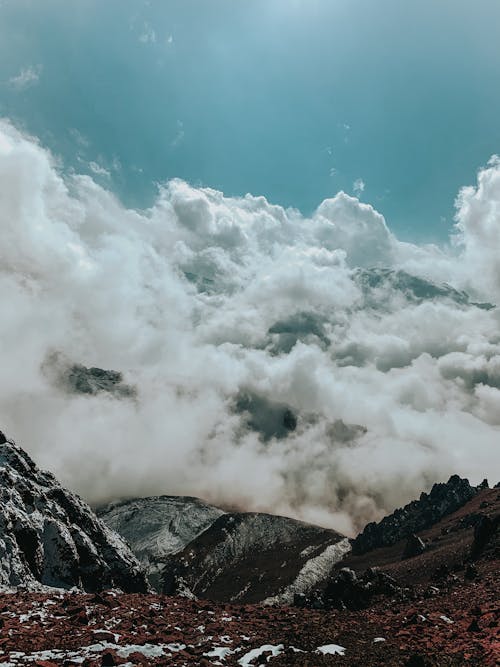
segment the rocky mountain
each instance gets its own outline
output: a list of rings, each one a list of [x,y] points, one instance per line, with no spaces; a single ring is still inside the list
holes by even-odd
[[[288,518],[258,513],[228,513],[219,517],[211,526],[192,541],[180,552],[167,560],[163,575],[163,591],[169,594],[188,591],[199,597],[222,601],[256,602],[265,600],[286,603],[292,602],[295,593],[308,591],[315,584],[330,573],[335,564],[350,550],[349,540],[334,531],[322,528]]]
[[[154,594],[119,594],[113,591],[93,595],[71,592],[25,593],[21,595],[0,595],[0,665],[53,667],[76,664],[97,667],[105,665],[191,667],[319,667],[340,665],[352,667],[498,667],[499,662],[500,592],[499,572],[500,544],[499,536],[500,490],[482,488],[471,500],[418,535],[426,547],[422,553],[402,559],[407,539],[363,554],[347,554],[322,590],[333,598],[317,597],[309,602],[300,597],[296,606],[232,603]]]
[[[249,667],[271,663],[276,666],[345,665],[431,667],[473,665],[491,667],[498,664],[500,525],[500,488],[490,489],[486,481],[476,488],[457,475],[370,527],[352,541],[332,531],[283,517],[258,513],[226,512],[194,498],[163,496],[116,503],[100,511],[102,520],[79,498],[62,487],[50,473],[39,470],[27,454],[0,434],[0,664],[54,666],[78,663],[93,667],[105,665],[181,665]],[[140,565],[115,529],[128,541],[163,594],[151,593]]]
[[[283,602],[291,602],[295,593],[309,590],[319,579],[327,576],[336,562],[350,549],[349,541],[336,532],[283,517],[259,513],[227,513],[196,498],[163,496],[133,500],[103,508],[98,511],[102,520],[125,539],[136,556],[146,568],[153,586],[169,594],[181,593],[217,600],[262,601],[270,597]]]
[[[126,501],[113,504],[98,510],[98,515],[108,527],[122,536],[146,570],[151,584],[158,590],[162,588],[161,573],[168,556],[178,552],[216,521],[225,512],[194,497],[157,496]]]
[[[384,518],[378,523],[369,523],[362,532],[353,542],[353,553],[363,553],[379,547],[391,545],[417,532],[425,529],[437,523],[445,516],[457,510],[476,495],[486,483],[479,487],[472,487],[468,480],[455,475],[446,483],[434,484],[429,494],[423,492],[419,499],[415,500]]]
[[[121,538],[107,527],[82,500],[62,487],[52,474],[39,470],[27,454],[0,432],[0,587],[7,588],[23,587],[34,590],[47,586],[68,589],[74,587],[87,591],[95,591],[115,587],[131,592],[145,592],[148,588],[144,574],[138,562]]]
[[[426,597],[435,595],[442,589],[449,591],[461,581],[477,581],[480,577],[480,567],[498,571],[500,555],[500,488],[490,489],[486,481],[478,487],[472,487],[467,480],[454,476],[445,484],[436,484],[430,494],[422,494],[421,499],[397,510],[377,524],[370,525],[366,539],[365,530],[353,543],[353,550],[338,564],[330,577],[320,582],[308,595],[294,600],[298,604],[316,608],[361,609],[373,607],[382,598],[400,602],[415,600],[419,594],[419,587],[423,588]]]

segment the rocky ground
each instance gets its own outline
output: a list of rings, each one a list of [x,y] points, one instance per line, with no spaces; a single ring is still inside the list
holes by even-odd
[[[88,667],[111,665],[232,666],[319,667],[323,665],[428,667],[472,665],[487,667],[500,664],[500,488],[489,489],[486,482],[477,488],[455,476],[380,522],[369,526],[351,552],[324,565],[322,557],[346,541],[333,532],[266,515],[224,514],[190,544],[193,552],[178,552],[187,562],[181,574],[192,578],[182,597],[150,593],[139,565],[125,543],[98,519],[79,498],[64,490],[50,474],[39,471],[27,455],[4,438],[0,445],[0,591],[0,667],[30,665],[41,667],[81,665]],[[165,550],[172,536],[183,537],[168,511],[166,524],[156,512],[145,512],[150,521],[141,523],[139,513],[151,504],[142,502],[125,512],[135,526],[131,533]],[[240,590],[244,575],[258,598],[235,601],[232,587]],[[281,593],[261,602],[269,593],[264,582],[272,581]],[[208,577],[210,586],[200,587],[199,578]],[[232,556],[214,559],[209,554],[220,553]],[[104,590],[112,585],[129,591]]]
[[[446,582],[440,585],[417,586],[414,590],[414,599],[402,601],[380,598],[370,609],[358,611],[319,610],[257,605],[233,605],[148,594],[122,594],[111,591],[102,594],[58,593],[48,594],[20,592],[0,595],[0,665],[37,665],[41,667],[82,664],[86,666],[109,665],[260,665],[268,663],[276,667],[291,665],[314,667],[324,665],[406,665],[410,667],[437,665],[497,665],[500,658],[500,586],[498,580],[498,561],[491,560],[478,565],[478,579]]]

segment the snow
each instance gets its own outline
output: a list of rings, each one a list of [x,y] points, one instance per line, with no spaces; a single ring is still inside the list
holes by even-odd
[[[448,617],[444,615],[441,615],[440,618],[442,620],[448,624],[454,624],[454,621]]]
[[[204,654],[205,657],[224,659],[230,655],[234,653],[234,651],[226,647],[214,647],[212,650]]]
[[[186,648],[186,645],[178,643],[156,645],[152,644],[136,645],[137,644],[121,646],[104,641],[81,648],[75,651],[71,650],[48,650],[35,652],[28,654],[21,652],[11,652],[9,658],[16,660],[31,661],[70,660],[73,662],[82,662],[86,658],[92,657],[92,654],[99,654],[107,650],[114,650],[120,658],[127,658],[132,654],[136,652],[140,653],[147,658],[156,658],[170,655],[174,652],[178,652]],[[14,661],[14,665],[19,664]]]
[[[294,599],[295,594],[303,594],[308,592],[319,582],[327,578],[333,568],[351,549],[351,545],[349,540],[345,538],[336,543],[327,547],[322,553],[315,557],[308,560],[299,572],[296,578],[282,593],[268,598],[264,600],[264,604],[292,604]]]
[[[334,644],[328,644],[317,648],[316,652],[325,655],[339,655],[344,656],[346,649],[340,645]]]
[[[272,653],[272,657],[276,657],[282,653],[284,649],[283,643],[278,645],[264,645],[258,648],[253,649],[247,653],[241,658],[238,660],[238,664],[242,667],[252,667],[251,664],[252,660],[253,660],[259,656],[264,652],[270,651]]]

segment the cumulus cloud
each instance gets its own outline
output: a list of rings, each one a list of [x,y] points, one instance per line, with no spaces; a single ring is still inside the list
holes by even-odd
[[[500,164],[496,158],[479,172],[477,185],[462,190],[457,200],[457,223],[450,243],[442,247],[401,244],[375,209],[342,192],[320,204],[309,218],[255,196],[234,198],[175,179],[161,186],[149,210],[130,210],[89,176],[63,174],[48,151],[4,121],[0,126],[0,290],[3,308],[0,323],[1,349],[0,426],[68,485],[95,504],[122,497],[162,493],[199,495],[215,503],[287,514],[353,532],[452,473],[468,475],[477,483],[488,473],[496,482],[500,475],[498,408],[500,404],[499,257]],[[114,369],[131,392],[77,393],[61,382],[61,358],[68,367]]]
[[[25,90],[39,83],[40,78],[42,71],[42,65],[38,64],[36,65],[32,65],[22,68],[18,74],[9,79],[9,83],[11,87],[19,91]]]

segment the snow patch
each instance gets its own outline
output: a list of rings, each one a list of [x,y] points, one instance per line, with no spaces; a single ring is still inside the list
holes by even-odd
[[[329,546],[318,556],[307,561],[302,568],[294,581],[280,594],[268,598],[263,602],[270,605],[292,604],[296,594],[303,594],[308,592],[319,582],[327,578],[335,565],[351,550],[351,545],[349,539],[345,538],[334,544]]]

